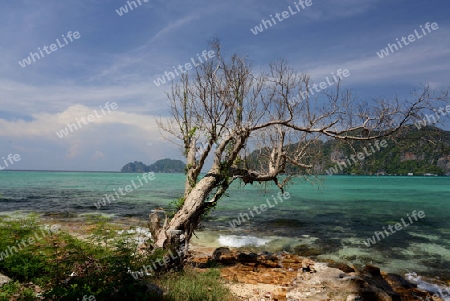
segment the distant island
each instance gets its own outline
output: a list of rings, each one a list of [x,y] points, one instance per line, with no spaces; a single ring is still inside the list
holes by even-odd
[[[353,164],[350,158],[352,153],[351,148],[347,145],[343,145],[334,141],[329,141],[323,144],[322,153],[324,157],[322,168],[329,174],[333,169],[339,174],[374,175],[405,175],[414,176],[450,175],[450,132],[431,126],[425,127],[419,130],[414,126],[406,126],[402,128],[403,134],[394,141],[389,138],[379,139],[379,142],[386,139],[387,145],[384,149],[382,146],[378,152],[375,146],[376,141],[371,141],[372,146],[367,148],[370,155],[363,161],[356,159],[359,164]],[[357,152],[364,152],[363,143],[356,142],[352,145]],[[342,171],[341,168],[345,162],[351,162]]]
[[[419,130],[414,126],[406,126],[402,129],[404,133],[394,141],[389,137],[381,138],[376,141],[370,141],[366,143],[359,141],[355,141],[350,145],[334,140],[316,141],[312,153],[307,155],[304,163],[313,165],[313,172],[317,174],[339,175],[400,175],[419,176],[450,175],[450,132],[431,126],[425,127]],[[153,172],[158,173],[184,173],[186,164],[180,160],[162,159],[148,166],[141,162],[133,162],[126,164],[120,172],[133,173]],[[245,158],[247,168],[257,170],[260,165],[264,166],[268,165],[267,159],[270,155],[270,149],[256,149]],[[287,173],[303,172],[299,168],[288,163],[285,169]],[[297,143],[286,146],[286,152],[293,152],[301,146]],[[268,156],[262,158],[259,152],[267,152]]]
[[[143,173],[147,172],[164,173],[184,173],[185,171],[186,164],[180,160],[176,160],[165,158],[167,159],[161,159],[150,165],[147,165],[141,162],[136,161],[128,163],[122,167],[121,172],[124,173]]]
[[[402,128],[403,134],[394,141],[389,137],[381,138],[376,141],[369,141],[370,144],[354,140],[350,145],[337,140],[316,141],[312,152],[306,156],[305,163],[313,165],[313,172],[317,174],[364,175],[388,175],[419,176],[450,175],[450,132],[430,125],[419,130],[414,126],[406,126]],[[260,152],[265,150],[270,158],[270,151],[265,149],[252,152],[247,158],[247,166],[251,169],[257,169],[260,165],[264,166],[268,164],[267,159],[261,162]],[[285,170],[290,173],[301,172],[299,168],[287,162]],[[299,143],[286,146],[286,152],[293,152],[300,147]],[[385,140],[385,144],[381,148],[378,144]],[[358,152],[363,160],[355,156]]]

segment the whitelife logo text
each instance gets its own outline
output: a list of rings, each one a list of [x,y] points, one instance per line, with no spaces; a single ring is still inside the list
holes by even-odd
[[[62,35],[65,44],[60,41],[58,37],[56,40],[57,44],[52,44],[49,46],[45,45],[42,50],[39,46],[38,48],[38,52],[40,53],[34,52],[36,53],[30,52],[29,56],[21,61],[18,62],[21,67],[24,68],[32,64],[32,61],[35,62],[39,60],[45,56],[44,52],[48,55],[64,47],[70,43],[66,40],[69,39],[71,43],[75,40],[79,39],[81,37],[80,32],[76,31],[72,33],[72,31],[68,31],[67,36]]]
[[[141,185],[136,185],[136,183],[132,179],[131,183],[133,187],[131,185],[126,185],[124,189],[120,186],[116,192],[116,189],[113,189],[118,200],[120,197],[118,192],[120,192],[120,196],[124,196],[128,193],[132,192],[134,186],[134,189],[138,189],[144,185],[139,175],[137,178],[140,184]],[[96,209],[100,209],[102,206],[106,206],[108,201],[108,204],[111,204],[111,200],[114,201],[116,200],[113,195],[111,195],[105,194],[105,197],[104,197],[99,201],[93,204],[98,208]],[[155,179],[155,175],[154,172],[148,172],[150,173],[146,173],[142,174],[142,178],[145,182],[147,184],[151,181]]]
[[[138,5],[136,4],[139,3],[139,6],[142,6],[141,0],[137,0],[135,1],[127,1],[127,5],[125,5],[116,10],[116,11],[119,16],[123,16],[125,14],[129,12],[128,8],[129,6],[130,11],[131,11],[135,8],[138,8]],[[146,3],[150,0],[142,0],[145,4]],[[134,8],[133,7],[134,4]],[[128,7],[127,6],[128,4]],[[137,1],[137,3],[136,2]]]
[[[314,90],[318,93],[319,93],[331,86],[336,84],[341,80],[350,76],[350,71],[347,69],[341,70],[343,69],[338,69],[335,76],[334,72],[331,73],[334,81],[331,81],[329,77],[328,76],[325,78],[327,82],[323,81],[318,84],[314,83],[311,87],[308,86],[306,90],[301,92],[296,96],[289,99],[289,104],[294,105],[295,103],[299,103],[303,100],[305,100],[309,97],[313,95],[314,95]],[[300,99],[300,95],[301,97],[303,99]]]
[[[376,151],[380,151],[381,150],[380,146],[385,149],[388,145],[386,140],[382,140],[381,142],[377,140],[376,140],[374,144],[376,149],[375,150],[371,143],[369,143],[369,146],[372,151],[372,152],[368,151],[366,147],[362,148],[364,152],[359,152],[355,155],[351,155],[349,160],[348,155],[345,158],[345,160],[343,160],[327,170],[326,171],[327,174],[331,176],[331,175],[336,174],[340,171],[342,171],[352,166],[352,164],[356,164],[359,162],[355,159],[358,158],[358,160],[363,161],[368,157],[375,153]],[[352,161],[350,161],[351,158]]]
[[[22,159],[21,158],[19,154],[10,154],[6,157],[8,158],[6,160],[5,157],[2,157],[3,162],[4,166],[0,163],[0,170],[3,170],[11,165],[12,165],[16,162],[18,162]],[[8,163],[9,160],[9,165]]]
[[[262,19],[260,24],[249,30],[255,35],[264,31],[264,29],[267,29],[277,24],[275,18],[280,22],[304,10],[308,7],[312,6],[312,0],[299,0],[298,3],[294,1],[294,5],[296,9],[296,11],[291,8],[291,6],[288,6],[289,11],[284,11],[280,14],[281,13],[276,13],[274,19],[273,15],[269,15],[270,19],[271,20],[268,20]]]
[[[404,218],[401,218],[402,225],[401,223],[395,223],[395,225],[390,225],[388,226],[389,232],[383,225],[383,230],[380,232],[375,231],[373,236],[372,237],[367,239],[367,241],[363,241],[364,244],[368,247],[375,244],[386,237],[390,236],[392,234],[396,233],[396,231],[399,231],[403,229],[403,227],[405,228],[414,223],[411,217],[407,214],[408,219],[410,223],[405,222]],[[424,211],[419,211],[418,213],[415,209],[411,214],[415,221],[417,222],[419,217],[421,219],[425,217],[425,215]]]
[[[421,25],[420,25],[423,35],[419,35],[421,34],[416,30],[414,30],[414,33],[409,35],[408,36],[407,38],[403,36],[400,40],[396,37],[397,45],[396,43],[392,44],[388,43],[387,47],[383,49],[380,50],[380,52],[377,52],[378,57],[382,59],[383,58],[388,56],[396,51],[397,51],[405,46],[409,45],[411,43],[415,42],[415,41],[420,39],[427,35],[427,32],[430,33],[432,32],[431,29],[434,31],[438,29],[439,29],[438,23],[434,22],[430,24],[428,21],[425,25],[425,29]],[[425,31],[426,28],[428,30],[426,31]]]
[[[197,53],[197,58],[199,63],[193,58],[191,58],[191,60],[192,64],[188,62],[183,65],[179,64],[176,68],[175,66],[172,67],[175,74],[174,73],[170,71],[166,71],[163,76],[153,81],[156,86],[158,87],[162,84],[166,84],[166,78],[168,83],[171,79],[174,79],[182,74],[196,67],[205,62],[209,59],[215,57],[215,52],[211,50],[210,51],[204,50],[201,56]],[[185,70],[182,70],[184,66]],[[202,56],[203,58],[205,60],[202,60]],[[177,71],[178,69],[180,73]]]
[[[106,114],[111,112],[111,110],[116,110],[118,107],[117,103],[113,102],[111,104],[107,102],[104,107],[100,106],[102,113],[102,115],[99,115],[95,109],[93,112],[95,114],[91,114],[86,117],[88,118],[82,117],[80,118],[84,125],[86,125],[90,123],[91,122],[95,121],[96,117],[98,119],[106,115]],[[61,139],[68,135],[69,133],[69,129],[71,133],[72,133],[82,127],[80,120],[79,121],[77,117],[76,120],[77,124],[73,123],[67,123],[67,126],[63,129],[58,132],[56,132],[56,135]],[[106,113],[104,109],[108,110],[107,111]]]

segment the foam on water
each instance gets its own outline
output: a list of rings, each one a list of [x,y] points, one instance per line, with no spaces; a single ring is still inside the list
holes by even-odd
[[[433,241],[436,240],[440,240],[441,238],[441,237],[436,235],[432,235],[428,234],[430,235],[420,233],[412,232],[410,230],[409,235],[423,238]]]
[[[271,241],[271,239],[258,238],[258,237],[252,236],[248,236],[226,235],[220,235],[218,240],[220,245],[223,246],[230,247],[234,247],[239,248],[237,247],[254,246],[258,247],[262,246]]]
[[[134,234],[133,237],[133,238],[138,244],[142,244],[146,242],[147,240],[151,238],[151,234],[149,230],[144,228],[138,227],[134,228],[136,229],[125,230],[121,230],[117,231],[119,235],[124,234],[125,231],[128,234]]]
[[[445,301],[450,301],[450,287],[445,286],[441,285],[433,284],[423,280],[422,277],[413,272],[414,273],[408,273],[405,275],[408,280],[416,284],[421,289],[437,295],[442,299]]]
[[[413,254],[415,253],[419,253],[419,252],[432,255],[436,255],[447,260],[450,260],[450,250],[440,245],[439,245],[432,243],[427,243],[429,244],[423,243],[419,243],[417,244],[413,244],[407,249],[411,249]]]

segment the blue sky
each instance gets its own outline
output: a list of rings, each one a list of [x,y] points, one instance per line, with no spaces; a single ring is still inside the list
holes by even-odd
[[[152,82],[174,66],[186,63],[207,48],[207,40],[219,37],[225,54],[237,53],[248,56],[256,69],[265,69],[270,62],[284,57],[296,69],[310,74],[315,82],[320,82],[338,69],[348,69],[351,74],[343,83],[344,87],[353,90],[359,97],[370,100],[380,97],[406,96],[419,85],[428,83],[433,89],[449,88],[450,60],[450,2],[446,0],[398,0],[394,1],[370,0],[312,0],[312,5],[256,35],[250,30],[272,15],[288,10],[288,6],[294,7],[294,1],[241,0],[215,1],[197,0],[193,1],[149,0],[120,16],[116,11],[128,3],[122,0],[44,0],[2,1],[0,36],[0,157],[18,153],[22,158],[8,169],[81,170],[118,171],[125,163],[136,160],[150,163],[166,157],[181,158],[181,150],[171,143],[163,140],[154,119],[168,114],[165,92],[169,89],[169,84],[158,87]],[[438,29],[382,59],[375,54],[397,38],[412,34],[427,22],[438,24]],[[107,102],[117,102],[118,108],[60,139],[55,133],[77,118],[86,117]],[[28,57],[30,53],[55,43],[70,31],[79,33],[81,37],[23,68],[18,62]]]

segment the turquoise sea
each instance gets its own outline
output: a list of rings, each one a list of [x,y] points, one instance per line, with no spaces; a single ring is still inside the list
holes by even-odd
[[[318,259],[331,259],[357,265],[371,263],[379,266],[384,270],[401,274],[414,273],[421,276],[450,280],[450,177],[323,176],[318,183],[313,184],[301,179],[295,180],[286,190],[291,196],[276,204],[272,196],[280,192],[272,186],[249,185],[244,187],[237,184],[231,187],[229,194],[220,201],[216,210],[209,215],[195,242],[210,246],[249,247],[260,250],[283,250],[311,255]],[[118,219],[133,217],[145,220],[152,209],[168,206],[169,202],[182,195],[184,184],[184,174],[155,174],[155,179],[135,189],[99,209],[93,204],[103,198],[106,193],[112,195],[120,188],[124,189],[133,179],[136,185],[139,174],[76,172],[46,172],[2,171],[0,175],[0,212],[33,211],[49,215],[57,215],[69,219],[85,214],[106,214]],[[363,242],[374,235],[374,231],[380,231],[403,221],[410,225],[383,238],[368,246]],[[269,202],[272,207],[262,212],[249,214],[253,207]],[[245,214],[251,217],[233,228],[230,223]],[[423,211],[424,217],[416,220],[411,216],[415,212]]]

